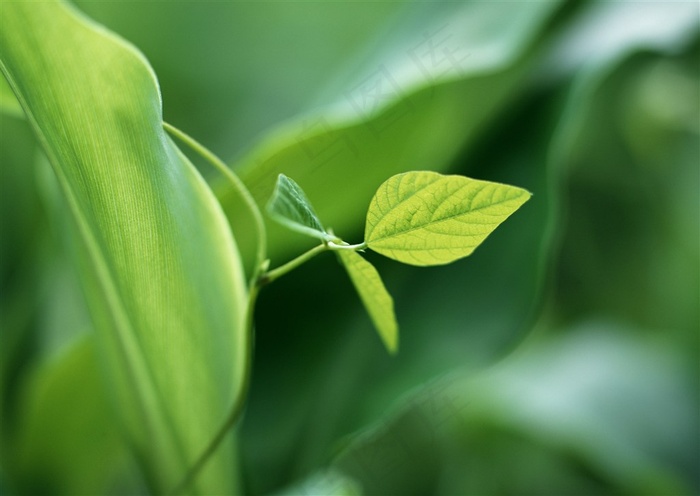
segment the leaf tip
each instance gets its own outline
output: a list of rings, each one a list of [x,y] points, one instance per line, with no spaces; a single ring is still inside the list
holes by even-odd
[[[399,350],[398,337],[398,329],[396,329],[396,339],[392,340],[391,342],[387,341],[385,341],[385,348],[386,346],[388,352],[392,357],[398,355]]]

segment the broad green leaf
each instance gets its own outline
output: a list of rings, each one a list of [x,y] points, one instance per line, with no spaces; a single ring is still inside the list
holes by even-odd
[[[241,387],[246,343],[244,328],[246,289],[240,259],[223,212],[200,176],[163,131],[161,102],[156,78],[143,57],[130,45],[76,13],[63,2],[4,2],[0,43],[0,66],[51,163],[70,210],[80,242],[80,273],[100,340],[101,355],[127,436],[155,492],[169,492],[206,446],[223,421]],[[191,488],[193,493],[234,493],[235,477],[233,445],[228,439]]]
[[[315,212],[310,202],[301,188],[297,183],[283,174],[279,174],[273,194],[267,205],[267,211],[276,221],[295,231],[324,240],[329,238]]]
[[[391,258],[407,264],[422,266],[445,264],[469,255],[501,223],[530,198],[531,194],[522,188],[454,175],[447,176],[428,171],[402,173],[391,177],[381,185],[375,194],[368,209],[365,233],[365,241],[371,249]]]
[[[394,312],[394,306],[392,298],[386,289],[375,267],[355,251],[347,250],[340,250],[336,252],[347,271],[381,338],[389,352],[393,354],[397,351],[398,343],[398,326]]]

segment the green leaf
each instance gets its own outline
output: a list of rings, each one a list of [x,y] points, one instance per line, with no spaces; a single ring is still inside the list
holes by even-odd
[[[19,410],[21,414],[10,440],[11,479],[26,494],[105,494],[126,465],[127,453],[118,424],[113,417],[100,372],[100,364],[93,336],[85,336],[70,345],[58,356],[38,367],[24,384]]]
[[[375,267],[354,251],[348,250],[337,250],[338,256],[345,267],[383,342],[390,353],[396,353],[398,345],[398,327],[394,311],[393,299],[386,289]]]
[[[0,67],[22,106],[32,128],[49,159],[67,203],[78,240],[80,275],[100,341],[101,361],[109,377],[122,425],[155,493],[170,491],[214,436],[241,390],[247,340],[245,332],[246,285],[237,249],[222,211],[205,182],[163,131],[160,94],[155,76],[142,55],[122,40],[84,18],[62,2],[19,2],[3,4],[0,37]],[[228,494],[235,492],[235,461],[230,437],[191,487],[193,493]]]
[[[283,174],[279,174],[275,188],[266,208],[273,219],[292,230],[323,240],[327,240],[331,237],[326,233],[310,202],[299,185],[291,179]]]
[[[500,224],[530,198],[531,194],[525,190],[517,187],[454,175],[447,176],[428,171],[419,171],[395,175],[382,184],[373,197],[367,215],[365,239],[371,249],[388,257],[407,264],[422,266],[446,264],[469,255]]]

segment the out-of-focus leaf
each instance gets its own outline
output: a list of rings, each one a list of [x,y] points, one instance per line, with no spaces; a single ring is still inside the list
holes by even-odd
[[[22,414],[11,440],[12,454],[8,459],[15,485],[21,494],[106,494],[123,468],[127,452],[102,382],[98,356],[92,339],[83,338],[36,371],[26,383],[20,404]]]
[[[663,59],[651,54],[633,54],[639,46],[632,44],[616,52],[617,58],[604,58],[578,74],[567,100],[565,111],[550,158],[558,187],[553,189],[556,210],[552,211],[562,244],[557,246],[552,307],[565,322],[591,312],[602,313],[645,328],[665,328],[695,348],[699,345],[698,323],[700,316],[700,259],[696,256],[700,248],[700,215],[697,188],[691,187],[699,182],[697,120],[690,115],[697,110],[697,93],[690,89],[697,76],[697,43],[686,48],[686,55]],[[640,94],[651,73],[673,72],[656,95]],[[674,53],[681,51],[688,36],[680,30],[678,38],[658,41],[658,49]],[[663,114],[649,114],[644,110],[663,94]],[[649,43],[643,38],[636,41],[646,48]]]
[[[9,81],[53,167],[70,208],[82,245],[81,271],[92,312],[124,427],[154,489],[160,492],[173,488],[219,427],[241,385],[245,338],[243,333],[246,291],[239,257],[224,216],[202,179],[162,130],[161,103],[155,76],[141,55],[128,44],[87,20],[61,2],[14,2],[3,6],[3,29],[0,33],[0,58],[2,71]],[[234,490],[233,447],[227,442],[211,461],[191,489],[198,493],[227,493]]]
[[[24,114],[21,107],[4,77],[0,77],[0,112],[15,117],[23,117]]]
[[[521,494],[524,487],[539,494],[642,494],[647,495],[690,494],[691,461],[697,449],[698,429],[690,387],[675,353],[657,341],[639,342],[632,332],[605,323],[590,323],[568,331],[567,336],[534,342],[499,365],[475,378],[457,374],[444,378],[408,396],[395,411],[369,429],[354,436],[333,466],[361,483],[368,494],[400,494],[419,487],[422,494]],[[688,473],[678,472],[679,460],[687,464]]]
[[[290,229],[325,241],[329,236],[325,231],[309,200],[299,185],[291,179],[280,173],[271,198],[267,205],[267,211],[274,219]]]
[[[295,2],[167,2],[100,2],[76,0],[76,4],[91,17],[132,42],[145,54],[158,75],[165,100],[165,120],[199,138],[221,157],[234,157],[251,147],[269,128],[295,116],[314,105],[340,72],[355,73],[358,56],[365,52],[375,53],[378,39],[382,41],[400,25],[404,11],[415,10],[415,2],[310,2],[302,8]]]
[[[560,75],[564,73],[583,75],[593,67],[613,66],[632,52],[647,49],[656,50],[660,49],[673,51],[691,42],[697,35],[700,25],[696,7],[692,2],[646,2],[642,3],[610,2],[603,0],[596,0],[584,3],[575,21],[568,29],[560,31],[553,43],[550,55],[546,59],[543,73],[551,72]]]
[[[517,187],[453,175],[445,176],[434,172],[423,171],[403,173],[393,176],[383,183],[376,192],[368,208],[365,235],[365,241],[369,248],[395,260],[412,265],[422,266],[446,264],[471,254],[476,247],[482,243],[491,232],[531,197],[530,193]]]
[[[363,492],[360,485],[353,479],[337,471],[331,470],[327,470],[313,475],[303,481],[277,494],[277,496],[361,496]]]
[[[415,10],[398,33],[387,36],[384,49],[374,49],[376,55],[360,69],[349,75],[334,99],[335,105],[316,110],[279,129],[236,164],[242,177],[261,206],[269,198],[279,173],[283,173],[302,183],[323,222],[344,239],[361,229],[363,214],[378,185],[394,174],[411,170],[446,170],[460,150],[470,142],[517,90],[517,84],[527,69],[535,38],[558,7],[558,2],[520,2],[514,3],[450,2],[433,9],[433,5],[412,4]],[[303,247],[303,240],[293,239],[276,226],[270,226],[270,258],[284,258]],[[215,190],[227,213],[235,218],[237,200],[223,184]]]
[[[41,282],[44,274],[45,263],[42,249],[48,244],[43,215],[35,185],[32,165],[37,146],[28,123],[0,111],[0,341],[0,435],[12,434],[15,419],[19,414],[16,403],[22,378],[30,366],[37,347],[36,331],[40,315],[39,307],[42,300]],[[0,451],[4,451],[6,443],[0,441]]]
[[[396,353],[398,345],[398,326],[394,312],[393,299],[386,289],[375,267],[354,251],[340,249],[337,253],[349,275],[382,340],[390,353]]]
[[[39,362],[52,359],[58,351],[93,329],[85,296],[76,265],[80,263],[79,249],[80,241],[72,227],[71,213],[56,176],[46,156],[38,150],[34,162],[33,173],[43,209],[46,213],[45,230],[46,240],[38,257],[42,266],[41,294],[51,295],[40,300],[41,305],[37,312],[37,332]]]

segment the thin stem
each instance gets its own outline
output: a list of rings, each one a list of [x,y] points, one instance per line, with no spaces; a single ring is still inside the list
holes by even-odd
[[[180,482],[170,494],[175,495],[182,493],[191,485],[209,460],[213,456],[232,428],[236,425],[244,410],[245,402],[250,386],[253,354],[254,348],[254,313],[257,296],[262,285],[257,283],[251,287],[246,312],[245,330],[247,335],[247,345],[242,384],[234,401],[232,409],[225,421],[212,439],[207,447],[191,467]]]
[[[260,285],[268,284],[296,268],[320,253],[329,249],[328,244],[323,244],[315,247],[281,266],[267,272],[260,277]]]
[[[248,344],[246,352],[243,381],[236,397],[231,411],[225,421],[200,456],[188,470],[182,480],[170,494],[176,495],[185,491],[194,481],[209,460],[213,456],[232,428],[236,425],[244,410],[245,401],[250,385],[254,344],[254,315],[255,305],[259,292],[262,287],[294,269],[318,254],[329,249],[326,243],[315,247],[282,266],[260,275],[252,286],[248,298],[246,313],[245,329]]]
[[[163,126],[166,131],[187,145],[201,156],[226,177],[244,201],[254,220],[255,228],[258,242],[257,247],[255,268],[250,281],[251,291],[261,271],[266,258],[267,248],[267,243],[265,226],[262,214],[250,192],[235,173],[219,158],[196,140],[184,132],[164,121]]]
[[[256,300],[261,287],[288,273],[323,251],[332,250],[361,250],[367,247],[366,243],[348,245],[338,238],[323,243],[271,271],[266,271],[268,263],[266,259],[267,245],[265,226],[261,212],[251,194],[235,173],[213,153],[189,135],[164,121],[163,126],[166,131],[187,145],[206,160],[226,177],[244,201],[254,220],[258,243],[255,269],[250,282],[250,289],[246,311],[244,331],[247,337],[247,343],[242,382],[233,403],[232,410],[206,448],[193,464],[171,494],[175,495],[184,492],[191,486],[206,464],[215,453],[230,431],[238,422],[244,410],[246,398],[250,387],[254,344],[254,313]]]
[[[353,245],[347,244],[337,244],[329,240],[328,245],[328,249],[337,251],[338,250],[349,250],[354,251],[363,250],[367,248],[367,243],[365,242]]]
[[[267,247],[266,233],[263,217],[255,201],[249,191],[234,172],[218,157],[189,135],[164,121],[163,126],[166,131],[187,145],[206,160],[226,178],[241,197],[253,217],[257,239],[256,265],[251,279],[246,312],[244,331],[247,337],[247,343],[242,382],[233,403],[232,409],[222,426],[196,461],[189,469],[182,480],[171,493],[178,494],[185,491],[194,481],[208,461],[215,453],[229,432],[237,423],[243,412],[250,384],[254,344],[254,328],[253,324],[255,305],[260,288],[260,272],[264,270]]]

